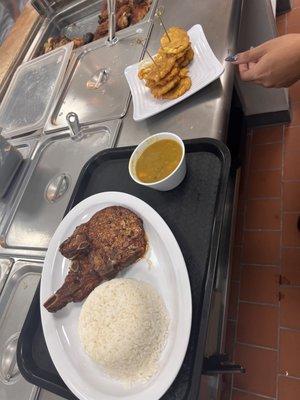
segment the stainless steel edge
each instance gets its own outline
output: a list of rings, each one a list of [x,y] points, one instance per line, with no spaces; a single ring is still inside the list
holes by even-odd
[[[0,295],[6,280],[9,274],[11,268],[13,264],[13,260],[9,258],[0,258]]]
[[[232,246],[235,228],[235,221],[238,196],[240,169],[230,175],[225,205],[220,245],[217,268],[210,310],[210,315],[206,342],[205,353],[206,357],[217,354],[224,354],[225,348],[228,295],[230,279],[230,270],[232,251]],[[200,387],[200,399],[206,400],[207,398],[216,400],[220,398],[222,390],[222,374],[213,374],[211,375],[202,375]]]

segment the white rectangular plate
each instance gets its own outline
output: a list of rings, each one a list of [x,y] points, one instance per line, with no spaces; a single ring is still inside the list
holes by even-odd
[[[146,87],[144,82],[138,78],[139,63],[127,67],[124,72],[132,94],[134,111],[133,114],[133,120],[138,121],[143,120],[169,108],[187,98],[220,77],[220,75],[224,72],[224,68],[215,56],[208,43],[201,25],[197,24],[192,27],[188,32],[194,52],[194,58],[192,62],[189,66],[189,75],[192,81],[192,86],[185,94],[178,98],[173,100],[163,100],[155,99],[152,95],[149,88]]]

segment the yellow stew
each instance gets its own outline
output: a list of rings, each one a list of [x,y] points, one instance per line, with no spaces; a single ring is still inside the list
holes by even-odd
[[[177,141],[170,139],[163,139],[155,142],[148,146],[142,153],[138,159],[136,165],[136,174],[140,181],[147,183],[151,183],[159,181],[171,174],[177,168],[182,156],[182,149],[180,145]]]

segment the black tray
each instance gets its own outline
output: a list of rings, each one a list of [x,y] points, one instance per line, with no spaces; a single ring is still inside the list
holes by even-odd
[[[230,166],[230,153],[226,146],[220,142],[212,139],[198,139],[185,142],[187,163],[187,175],[181,185],[169,192],[159,192],[139,185],[132,181],[128,173],[128,160],[134,148],[130,147],[105,150],[93,157],[84,167],[76,185],[67,210],[68,211],[82,200],[96,193],[107,191],[118,191],[130,193],[144,200],[162,216],[171,229],[177,240],[184,256],[189,274],[192,294],[193,309],[192,328],[187,352],[179,373],[169,389],[162,398],[167,400],[199,399],[199,383],[202,367],[211,296],[213,287],[219,243],[226,192]],[[71,400],[76,399],[61,379],[52,362],[46,346],[41,324],[39,306],[39,287],[38,287],[19,339],[17,353],[18,366],[23,376],[30,382]]]

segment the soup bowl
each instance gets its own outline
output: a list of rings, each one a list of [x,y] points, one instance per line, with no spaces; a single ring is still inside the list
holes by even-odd
[[[167,132],[162,132],[151,136],[146,139],[139,144],[132,154],[129,161],[129,173],[132,179],[137,183],[144,186],[158,190],[163,191],[167,191],[173,189],[181,183],[184,178],[186,174],[186,169],[185,148],[184,144],[180,137],[175,134]],[[148,183],[141,181],[138,177],[136,171],[136,165],[138,160],[141,155],[145,150],[147,148],[154,143],[161,140],[173,140],[177,142],[180,146],[182,150],[181,158],[178,164],[174,170],[170,174],[164,178],[160,180]]]

